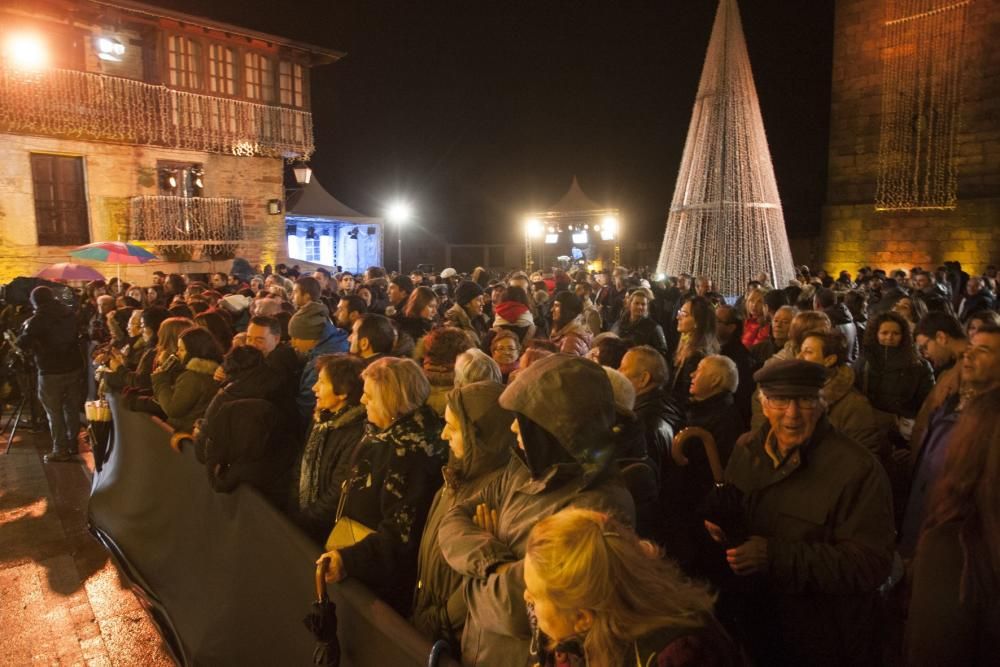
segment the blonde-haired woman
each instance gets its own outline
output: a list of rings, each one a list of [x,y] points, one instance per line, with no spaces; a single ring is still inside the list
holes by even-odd
[[[686,578],[672,561],[664,560],[655,546],[638,538],[630,529],[604,513],[571,507],[542,520],[530,532],[524,565],[525,601],[534,614],[538,628],[548,639],[548,650],[542,664],[557,667],[575,667],[585,665],[644,667],[648,665],[711,665],[715,667],[742,664],[737,649],[713,616],[714,596],[702,585]]]
[[[759,343],[767,340],[770,334],[770,323],[765,306],[765,290],[758,288],[753,288],[747,294],[745,300],[745,317],[742,338],[743,345],[748,349]]]
[[[361,402],[367,408],[368,430],[356,453],[356,458],[343,488],[340,520],[349,519],[373,531],[355,544],[331,550],[320,557],[330,561],[327,580],[334,583],[348,576],[356,577],[403,615],[408,613],[416,578],[417,553],[424,524],[433,496],[442,483],[441,469],[446,461],[447,446],[440,438],[442,422],[427,404],[430,386],[420,367],[410,359],[386,357],[373,362],[361,374],[364,384]]]

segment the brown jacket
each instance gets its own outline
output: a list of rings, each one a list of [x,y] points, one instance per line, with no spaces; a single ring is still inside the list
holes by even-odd
[[[911,451],[909,459],[910,468],[913,469],[919,457],[931,415],[952,395],[958,393],[960,389],[961,370],[960,365],[956,365],[942,372],[938,377],[935,385],[924,401],[916,417],[915,423],[911,436]]]
[[[747,508],[749,533],[768,539],[768,572],[739,580],[747,586],[736,596],[754,656],[760,664],[775,665],[793,664],[828,665],[876,664],[879,634],[877,590],[889,575],[894,545],[893,511],[889,483],[882,467],[871,453],[833,429],[826,418],[822,416],[812,437],[776,469],[763,444],[771,431],[769,425],[741,437],[726,468],[726,480],[743,492]]]

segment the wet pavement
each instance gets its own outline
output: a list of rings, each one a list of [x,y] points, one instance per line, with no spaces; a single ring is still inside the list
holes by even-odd
[[[3,454],[9,431],[0,439],[0,665],[118,665],[167,666],[174,664],[160,635],[136,595],[132,593],[103,546],[88,533],[86,515],[93,468],[93,456],[85,450],[80,462],[44,464],[41,456],[50,448],[46,430],[32,432],[20,427],[8,455]]]

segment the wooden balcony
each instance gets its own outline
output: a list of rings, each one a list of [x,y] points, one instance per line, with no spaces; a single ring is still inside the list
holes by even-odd
[[[296,157],[308,158],[314,150],[312,118],[309,112],[181,91],[129,79],[73,70],[51,68],[35,72],[13,69],[0,61],[0,132],[52,136],[143,145],[153,145],[225,154],[287,158]]]

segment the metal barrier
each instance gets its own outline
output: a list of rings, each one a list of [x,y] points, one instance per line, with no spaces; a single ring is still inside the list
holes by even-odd
[[[244,485],[231,494],[216,493],[209,485],[206,472],[190,448],[179,454],[169,447],[169,432],[146,415],[122,409],[115,397],[111,399],[116,433],[102,470],[95,474],[89,508],[91,530],[105,543],[151,611],[179,665],[310,665],[315,641],[302,622],[315,596],[313,564],[321,551],[304,534],[251,488]],[[451,658],[432,656],[432,644],[364,586],[350,579],[329,587],[337,612],[343,665],[373,665],[458,667]]]

